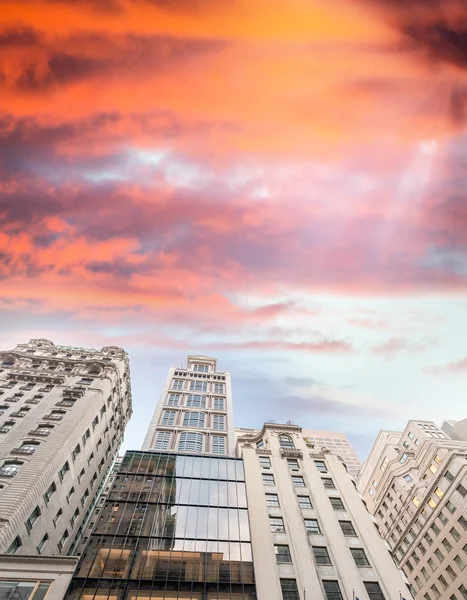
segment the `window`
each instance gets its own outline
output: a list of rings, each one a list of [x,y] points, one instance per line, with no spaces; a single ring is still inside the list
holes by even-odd
[[[299,466],[298,461],[297,459],[287,459],[287,464],[289,469],[293,471],[297,471],[299,470]]]
[[[79,484],[82,478],[85,474],[85,469],[83,468],[80,472],[78,476],[78,482]]]
[[[443,545],[449,553],[452,549],[452,546],[450,542],[449,542],[447,538],[445,538],[442,542]]]
[[[196,408],[205,408],[206,406],[206,396],[197,394],[189,394],[187,397],[186,405],[187,407]]]
[[[183,380],[174,379],[172,382],[171,388],[175,390],[183,390]]]
[[[209,368],[208,365],[198,364],[193,364],[193,370],[194,372],[207,373],[209,372]]]
[[[9,420],[10,421],[5,421],[3,425],[0,428],[0,433],[8,433],[13,426],[15,425],[15,421]]]
[[[279,437],[279,444],[281,448],[288,449],[294,449],[295,447],[292,438],[288,435],[284,434],[280,434]]]
[[[62,467],[59,471],[58,476],[59,474],[60,481],[63,481],[64,477],[65,477],[66,473],[70,471],[70,469],[68,461],[62,466]]]
[[[342,531],[345,536],[355,536],[357,535],[355,530],[351,521],[342,520],[338,520],[341,527]]]
[[[280,507],[278,496],[279,495],[275,494],[267,493],[266,495],[265,493],[266,499],[266,505],[269,507]]]
[[[298,592],[297,584],[295,579],[280,579],[281,588],[282,594],[282,600],[301,600]]]
[[[316,562],[319,565],[328,565],[332,564],[329,555],[327,548],[322,546],[314,546],[312,547]]]
[[[354,559],[356,565],[362,567],[366,567],[370,566],[370,564],[363,548],[350,548],[350,551]]]
[[[41,442],[31,441],[24,441],[20,447],[14,451],[19,452],[25,454],[33,454],[39,446]]]
[[[450,501],[449,500],[446,504],[446,508],[448,509],[450,513],[454,513],[456,509],[455,505]]]
[[[314,534],[321,534],[319,524],[317,519],[304,519],[305,526],[307,533]]]
[[[214,393],[219,394],[223,394],[225,393],[225,389],[224,384],[220,383],[214,383],[214,390],[213,388]]]
[[[300,495],[298,496],[297,497],[299,506],[303,509],[310,509],[312,508],[312,504],[309,496],[306,496]]]
[[[457,577],[457,575],[451,565],[447,565],[445,568],[446,572],[449,574],[450,578],[454,581]]]
[[[92,424],[92,426],[93,432],[97,426],[99,422],[98,416],[96,416],[93,421]]]
[[[440,529],[437,525],[436,523],[433,523],[431,527],[431,528],[436,536],[437,535],[440,533]]]
[[[266,485],[270,486],[275,484],[274,477],[272,474],[268,473],[262,473],[262,476],[263,484]]]
[[[54,527],[57,523],[60,518],[63,514],[63,510],[61,507],[56,514],[53,520]]]
[[[49,537],[47,533],[45,533],[45,534],[40,541],[37,547],[38,552],[40,555],[44,547],[49,539]]]
[[[264,456],[260,456],[259,459],[259,463],[261,468],[264,469],[270,469],[271,467],[271,463],[269,457]]]
[[[314,462],[317,469],[319,471],[323,473],[327,473],[327,469],[326,465],[324,461],[316,460]]]
[[[269,519],[270,526],[271,532],[284,532],[285,530],[283,521],[282,517],[274,517],[270,516]]]
[[[195,380],[197,381],[190,381],[190,388],[188,388],[192,391],[196,391],[205,392],[207,391],[207,382],[205,381],[201,381]]]
[[[444,556],[440,549],[436,549],[435,552],[436,557],[437,557],[441,564],[442,560],[443,562]]]
[[[467,494],[467,489],[461,484],[459,484],[456,489],[457,492],[464,498]]]
[[[53,494],[57,489],[55,482],[52,482],[52,483],[47,490],[44,495],[44,497],[46,504],[48,504]]]
[[[159,431],[157,435],[155,446],[156,451],[157,450],[165,450],[169,448],[171,433],[167,431]]]
[[[41,514],[40,510],[38,506],[36,506],[36,507],[26,521],[25,524],[27,530],[29,533],[32,529],[34,524],[40,516]]]
[[[400,458],[399,461],[401,463],[407,462],[406,461],[408,457],[408,454],[407,453],[403,453]]]
[[[464,530],[467,530],[467,520],[464,516],[460,516],[460,518],[458,520],[459,524],[463,527]]]
[[[77,445],[74,449],[72,453],[72,459],[74,462],[81,451],[80,445],[78,443]]]
[[[364,582],[364,585],[368,594],[370,600],[385,600],[385,599],[380,586],[378,582]]]
[[[408,474],[406,476],[405,474],[403,478],[405,482],[409,484],[413,482],[413,481],[412,477]]]
[[[435,584],[433,584],[430,589],[431,589],[432,592],[435,600],[440,597],[440,593]]]
[[[461,536],[460,535],[457,530],[453,527],[450,531],[451,536],[453,537],[456,542],[460,539]]]
[[[330,498],[330,501],[332,506],[334,510],[345,510],[344,506],[341,499],[339,498]]]
[[[178,449],[181,451],[187,451],[202,452],[203,448],[203,435],[200,433],[196,433],[182,432],[180,435]]]
[[[441,585],[444,590],[448,588],[449,586],[449,585],[443,575],[440,575],[438,579]]]
[[[339,585],[338,581],[322,581],[325,592],[327,600],[342,600],[342,596]]]
[[[387,457],[385,457],[382,462],[380,466],[380,469],[383,473],[386,470],[388,463],[389,462]]]
[[[2,415],[7,409],[8,411],[9,406],[7,405],[0,405],[0,415]]]
[[[0,476],[12,477],[16,475],[23,463],[22,463],[18,461],[6,461],[0,468]]]
[[[220,454],[224,455],[226,450],[225,444],[226,440],[225,436],[219,436],[213,435],[212,438],[212,453],[216,454]]]
[[[83,446],[85,446],[87,441],[90,437],[90,431],[88,428],[82,438],[83,444]]]
[[[69,536],[68,530],[66,529],[63,534],[61,538],[58,543],[58,545],[60,552],[62,551],[67,539]]]
[[[87,461],[88,465],[88,467],[94,458],[94,453],[91,453],[90,456],[89,456]]]
[[[416,505],[414,506],[419,507],[421,502],[420,501],[415,495],[412,499],[412,502]]]
[[[89,490],[86,488],[84,493],[82,497],[81,498],[81,505],[84,506],[89,496]],[[74,493],[74,488],[73,491]]]
[[[288,545],[276,545],[274,546],[276,557],[276,562],[279,563],[288,563],[292,562],[290,553]]]
[[[185,412],[184,417],[183,426],[199,427],[204,427],[205,419],[205,413],[195,412]]]
[[[440,512],[438,516],[439,519],[444,526],[448,521],[448,518],[446,516],[443,512]]]
[[[294,487],[305,487],[305,483],[303,477],[301,476],[292,476],[292,480]]]
[[[75,489],[73,485],[70,490],[66,496],[67,503],[69,503],[71,498],[75,492]]]
[[[459,555],[455,555],[457,556],[454,559],[454,560],[458,566],[460,570],[463,570],[465,568],[465,564]]]
[[[213,398],[213,409],[216,410],[225,410],[225,403],[223,398],[220,398],[217,397]]]
[[[444,496],[444,492],[441,488],[437,487],[435,490],[435,494],[440,498],[442,498]]]
[[[172,411],[167,410],[163,411],[163,416],[161,424],[164,426],[173,426],[175,421],[176,413],[176,411]]]
[[[330,478],[322,478],[322,482],[324,487],[327,489],[336,489],[335,485],[332,479]]]
[[[450,482],[452,482],[454,480],[454,476],[448,471],[446,471],[444,475],[445,478]]]
[[[7,554],[15,554],[22,545],[21,538],[18,536],[16,536],[12,543],[9,547],[7,551]]]
[[[460,587],[459,586],[459,591],[462,595],[465,600],[467,600],[467,589],[462,583]]]
[[[180,401],[180,395],[178,394],[169,394],[169,396],[166,404],[169,406],[178,406]]]
[[[71,518],[70,523],[71,523],[71,527],[73,528],[75,523],[79,516],[79,510],[80,509],[76,508]]]
[[[216,430],[224,430],[225,428],[225,417],[224,415],[220,415],[214,414],[213,417],[213,429]]]

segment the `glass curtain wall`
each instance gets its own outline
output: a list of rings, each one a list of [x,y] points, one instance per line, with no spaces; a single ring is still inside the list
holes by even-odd
[[[66,600],[251,600],[256,598],[255,590],[243,465],[241,459],[208,457],[152,452],[127,452],[79,564]]]

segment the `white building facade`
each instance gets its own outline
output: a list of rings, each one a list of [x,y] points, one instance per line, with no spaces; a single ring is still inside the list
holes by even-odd
[[[342,458],[350,475],[356,479],[360,470],[362,465],[349,441],[345,435],[339,432],[329,431],[313,430],[303,429],[303,435],[308,443],[315,446],[318,451],[328,451]]]
[[[417,599],[430,600],[467,600],[467,442],[452,439],[434,423],[429,421],[410,421],[403,432],[380,432],[369,456],[361,471],[357,485],[364,498],[370,513],[374,515],[381,535],[389,544],[395,561],[403,570],[413,587]]]
[[[217,372],[217,362],[215,358],[204,356],[189,356],[186,368],[171,367],[143,443],[142,450],[157,450],[173,452],[187,452],[201,454],[235,455],[235,442],[233,422],[231,380],[229,372]]]
[[[368,513],[352,478],[347,471],[342,459],[328,451],[318,452],[305,438],[305,432],[293,425],[265,424],[260,432],[239,436],[237,440],[237,453],[243,458],[249,509],[254,568],[258,600],[382,600],[398,600],[410,597],[404,576],[396,567],[385,544],[380,538],[373,519]]]
[[[7,352],[0,352],[0,553],[27,555],[66,555],[72,547],[83,523],[89,516],[96,494],[115,458],[127,423],[132,411],[128,357],[121,348],[109,347],[98,350],[59,346],[46,339],[34,339]]]

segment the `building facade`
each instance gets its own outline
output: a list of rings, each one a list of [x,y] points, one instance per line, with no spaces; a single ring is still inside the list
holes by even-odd
[[[410,597],[405,578],[395,565],[385,544],[380,538],[373,519],[369,514],[342,459],[329,451],[318,451],[299,427],[292,425],[265,424],[262,431],[237,437],[238,453],[243,459],[250,518],[252,548],[258,600],[367,600],[398,600]]]
[[[0,353],[0,553],[32,555],[66,555],[72,547],[82,524],[89,516],[96,493],[113,462],[121,442],[124,430],[132,410],[128,359],[125,351],[115,347],[106,347],[99,351],[54,345],[50,340],[36,339],[17,346],[14,350]]]
[[[303,435],[308,443],[315,446],[318,451],[326,450],[342,458],[350,475],[356,479],[360,470],[362,465],[349,441],[345,435],[338,432],[314,430],[303,429]]]
[[[443,431],[449,437],[451,437],[451,433],[454,426],[456,425],[457,421],[453,420],[443,420],[440,427],[441,431]]]
[[[228,457],[198,456],[192,454],[131,451],[126,453],[116,475],[80,561],[68,595],[68,600],[231,600],[256,600],[245,477],[242,460]]]
[[[232,397],[230,373],[217,371],[217,359],[204,356],[189,356],[186,368],[170,368],[167,378],[145,438],[142,449],[175,452],[188,452],[225,455],[235,455],[235,440],[233,426]]]
[[[357,486],[364,498],[370,513],[374,515],[381,535],[388,543],[395,561],[403,570],[413,587],[417,599],[430,600],[442,599],[457,600],[467,600],[467,442],[452,439],[431,421],[410,421],[403,432],[380,432],[359,477]]]

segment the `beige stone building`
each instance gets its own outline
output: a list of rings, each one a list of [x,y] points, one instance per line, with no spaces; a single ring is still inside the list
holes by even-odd
[[[217,359],[205,356],[188,356],[186,368],[171,367],[143,443],[142,450],[157,450],[173,452],[190,452],[202,454],[235,455],[235,439],[233,425],[231,380],[229,372],[217,372]]]
[[[83,524],[89,516],[101,485],[116,456],[127,423],[132,411],[128,357],[121,348],[109,347],[98,350],[58,346],[45,339],[34,339],[7,352],[0,352],[0,553],[32,555],[66,555],[75,545]]]
[[[390,547],[395,561],[402,568],[413,587],[417,599],[430,600],[467,600],[467,441],[452,439],[434,423],[429,421],[409,421],[403,432],[381,431],[360,474],[357,486],[364,498],[370,513],[375,517],[381,535]],[[463,421],[452,427],[451,436],[462,437]]]
[[[385,543],[381,540],[373,519],[368,513],[352,478],[347,471],[342,459],[329,451],[317,451],[300,427],[293,425],[265,424],[260,432],[238,434],[237,450],[244,464],[257,595],[259,600],[368,600],[398,600],[411,598],[405,578],[395,565]]]

